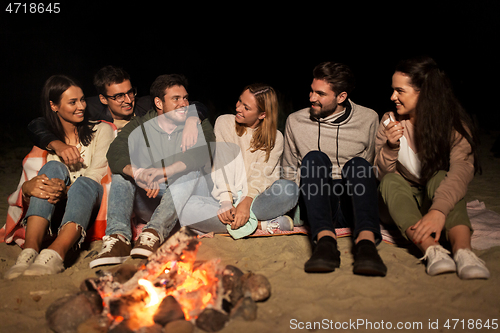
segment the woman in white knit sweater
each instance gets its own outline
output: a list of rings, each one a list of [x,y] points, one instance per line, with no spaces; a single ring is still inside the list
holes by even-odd
[[[69,167],[62,163],[57,155],[49,152],[46,164],[39,169],[38,175],[22,183],[22,206],[28,207],[23,222],[26,226],[24,249],[19,255],[15,265],[3,277],[11,279],[21,275],[42,275],[55,274],[64,270],[64,257],[73,245],[81,243],[85,237],[85,232],[90,223],[92,211],[100,206],[103,190],[101,180],[106,175],[108,166],[105,154],[114,136],[114,130],[110,124],[90,122],[85,112],[86,104],[82,89],[72,80],[66,76],[54,75],[46,81],[42,94],[42,104],[44,115],[52,131],[65,143],[77,147],[83,160]],[[47,232],[58,234],[48,248],[42,250],[42,242]],[[64,214],[61,219],[54,218],[59,214]]]
[[[189,211],[197,210],[206,216],[210,216],[212,230],[202,230],[224,232],[227,225],[231,227],[226,229],[236,238],[243,237],[255,231],[256,225],[245,227],[246,231],[236,231],[247,224],[248,220],[260,221],[273,219],[284,214],[295,206],[298,198],[298,187],[294,182],[280,179],[280,162],[283,149],[283,135],[277,130],[278,112],[278,102],[276,93],[272,87],[264,84],[253,84],[244,88],[236,105],[236,114],[220,115],[216,121],[214,129],[217,143],[215,157],[214,170],[212,174],[214,185],[211,198],[204,199],[196,198],[190,202],[190,208],[185,207],[180,219],[181,224],[185,225],[192,217]],[[195,228],[203,223],[191,225]],[[293,229],[293,224],[288,227]]]

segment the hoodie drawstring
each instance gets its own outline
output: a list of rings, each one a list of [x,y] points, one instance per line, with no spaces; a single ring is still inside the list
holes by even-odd
[[[340,125],[335,125],[337,126],[336,141],[336,159],[338,167],[340,168],[339,157],[339,151],[338,153],[339,145],[339,133]],[[318,121],[318,151],[322,152],[321,151],[320,142],[321,131],[320,129],[321,127],[321,123],[318,118],[317,123]]]

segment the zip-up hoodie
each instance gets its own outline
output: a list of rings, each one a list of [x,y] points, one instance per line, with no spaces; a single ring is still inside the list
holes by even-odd
[[[187,167],[186,172],[199,169],[209,162],[209,155],[207,142],[215,141],[215,137],[213,133],[213,129],[207,118],[199,125],[198,137],[196,145],[183,153],[181,149],[182,137],[182,132],[184,128],[184,124],[178,125],[174,131],[169,134],[162,130],[158,124],[158,115],[155,110],[151,110],[141,117],[135,117],[124,127],[110,146],[107,155],[109,165],[112,172],[123,175],[123,168],[127,165],[132,164],[134,168],[162,167],[162,159],[164,165],[167,166],[177,161],[182,161]],[[141,123],[146,133],[146,137],[141,127]]]
[[[300,176],[298,172],[304,156],[311,151],[322,151],[330,158],[333,167],[332,174],[332,179],[340,179],[342,169],[345,163],[355,157],[362,157],[372,164],[374,158],[375,136],[378,127],[379,119],[378,114],[373,110],[356,104],[349,100],[343,112],[334,114],[319,120],[310,117],[310,108],[303,109],[290,114],[286,122],[284,151],[282,164],[283,168],[283,178],[300,183]]]

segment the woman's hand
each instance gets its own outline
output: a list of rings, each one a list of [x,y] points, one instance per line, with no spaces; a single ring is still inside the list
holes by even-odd
[[[388,124],[385,128],[385,133],[387,138],[387,142],[390,147],[393,148],[399,147],[400,143],[399,139],[403,136],[404,132],[404,129],[400,122],[396,121],[392,121],[388,123]],[[395,119],[392,116],[391,119]]]
[[[49,203],[54,204],[60,201],[66,194],[67,189],[65,184],[63,180],[56,178],[50,179],[44,174],[33,177],[31,180],[25,182],[22,186],[22,190],[23,194],[27,197],[31,197],[33,196],[42,199],[46,199]]]
[[[413,236],[413,240],[415,244],[419,244],[434,233],[435,234],[434,239],[435,242],[438,242],[445,223],[446,217],[443,213],[437,210],[430,210],[427,214],[422,217],[416,224],[409,228],[414,232]]]
[[[197,117],[190,117],[186,119],[185,124],[182,135],[182,140],[181,147],[183,153],[192,147],[197,143],[198,133],[198,126],[199,118]]]
[[[231,225],[231,227],[233,230],[237,229],[241,227],[249,220],[250,216],[250,208],[254,198],[246,197],[237,205],[235,212],[234,221]]]
[[[223,201],[220,208],[217,213],[219,219],[222,223],[227,224],[231,224],[234,220],[235,213],[235,209],[231,202],[229,201]]]

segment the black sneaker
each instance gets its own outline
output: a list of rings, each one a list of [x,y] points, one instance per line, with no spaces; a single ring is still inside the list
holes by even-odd
[[[372,241],[368,240],[362,240],[353,246],[353,252],[354,257],[353,272],[354,274],[374,276],[385,276],[387,272],[387,268],[379,255],[377,249],[375,245]]]
[[[89,266],[92,268],[103,265],[119,264],[122,263],[129,257],[131,249],[131,243],[122,235],[118,234],[114,234],[110,236],[104,236],[101,250],[98,255],[97,258],[90,262]]]
[[[314,248],[313,253],[309,260],[305,263],[304,268],[305,272],[311,273],[322,272],[332,272],[336,268],[340,267],[340,253],[337,248],[337,244],[336,240],[332,237],[328,236],[323,236],[318,240],[316,245]]]
[[[147,258],[159,248],[160,244],[160,239],[158,233],[153,229],[148,228],[143,230],[140,235],[134,247],[131,252],[131,256],[134,258]]]

